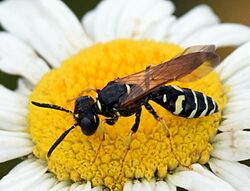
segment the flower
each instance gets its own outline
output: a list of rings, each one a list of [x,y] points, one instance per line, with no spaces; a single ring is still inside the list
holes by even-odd
[[[6,0],[0,4],[0,22],[7,32],[0,32],[0,69],[8,73],[21,75],[17,89],[13,91],[1,86],[0,103],[2,109],[0,113],[0,142],[1,162],[25,156],[23,161],[7,174],[0,182],[0,190],[57,190],[61,189],[80,190],[89,190],[94,186],[93,190],[103,190],[103,185],[116,189],[121,189],[124,182],[124,190],[174,190],[178,187],[198,191],[201,187],[205,190],[247,190],[249,186],[249,167],[238,162],[250,159],[249,144],[250,133],[244,130],[249,129],[249,68],[250,28],[239,24],[221,24],[209,7],[202,5],[197,7],[178,19],[172,15],[175,6],[169,1],[122,1],[110,0],[102,1],[98,6],[83,17],[83,28],[69,9],[60,0]],[[229,46],[240,46],[221,63],[214,72],[196,82],[184,85],[207,93],[217,100],[222,112],[208,117],[193,120],[178,118],[169,114],[158,106],[154,105],[169,125],[172,137],[166,138],[160,125],[149,115],[143,113],[140,129],[132,138],[131,149],[124,160],[120,160],[127,151],[124,143],[133,118],[120,118],[115,127],[105,127],[105,141],[100,141],[100,129],[94,136],[86,137],[77,129],[69,134],[49,159],[46,158],[46,152],[59,135],[74,123],[72,116],[56,111],[37,108],[28,103],[32,100],[54,103],[71,109],[75,99],[84,88],[91,87],[101,88],[114,77],[127,75],[144,68],[148,64],[157,64],[174,56],[184,48],[195,44],[214,44],[218,47]],[[116,175],[120,178],[120,161],[125,164],[121,174],[126,174],[118,184]],[[136,152],[145,154],[142,159]],[[150,150],[142,150],[149,144]],[[97,160],[92,163],[92,159],[96,157],[97,150]],[[158,178],[152,178],[155,172]],[[209,163],[210,169],[204,164]],[[218,127],[218,120],[222,121]],[[184,168],[191,165],[191,169]],[[217,134],[217,126],[220,130]],[[151,158],[155,155],[159,158]],[[191,151],[190,156],[186,156]]]

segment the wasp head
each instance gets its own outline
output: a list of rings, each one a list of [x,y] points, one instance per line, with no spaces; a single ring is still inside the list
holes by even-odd
[[[91,97],[87,96],[81,96],[79,97],[78,97],[75,103],[74,114],[75,119],[80,127],[83,133],[88,136],[93,135],[97,129],[99,125],[99,118],[96,112],[95,107],[95,102]]]

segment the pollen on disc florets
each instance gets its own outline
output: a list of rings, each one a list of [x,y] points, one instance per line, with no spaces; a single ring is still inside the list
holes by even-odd
[[[93,136],[85,136],[79,128],[75,128],[56,149],[49,159],[46,158],[46,154],[53,143],[63,132],[74,124],[74,119],[70,114],[49,109],[38,108],[32,105],[29,106],[29,130],[35,143],[34,153],[37,157],[48,160],[48,165],[48,169],[55,174],[61,180],[70,179],[74,181],[90,180],[94,186],[104,185],[115,190],[121,189],[126,180],[144,178],[149,180],[156,176],[162,178],[166,177],[168,170],[174,170],[179,164],[188,166],[196,162],[203,164],[208,161],[213,146],[209,143],[216,133],[221,115],[220,112],[207,117],[196,119],[188,119],[174,116],[156,104],[152,103],[158,114],[164,118],[170,130],[170,138],[166,137],[164,129],[148,112],[143,109],[139,131],[133,135],[129,150],[125,159],[127,136],[134,122],[134,117],[120,118],[114,126],[105,125],[105,138],[97,154],[102,139],[100,127]],[[83,50],[74,56],[63,62],[62,66],[47,73],[37,85],[31,95],[29,100],[59,105],[73,111],[75,99],[87,88],[102,88],[111,80],[145,69],[147,65],[158,64],[170,59],[182,51],[177,45],[147,41],[117,40],[103,44],[98,44]],[[218,104],[221,111],[225,102],[222,85],[217,74],[213,72],[199,80],[191,83],[174,82],[174,84],[200,91],[214,98]],[[96,97],[93,92],[81,94]]]

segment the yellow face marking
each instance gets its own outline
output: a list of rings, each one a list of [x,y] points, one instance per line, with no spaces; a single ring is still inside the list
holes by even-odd
[[[93,117],[95,124],[97,122],[95,114]]]
[[[101,101],[97,100],[97,105],[100,112],[102,111],[102,107],[100,102]]]
[[[119,116],[120,116],[120,114],[115,107],[114,109],[113,107],[113,111],[115,111],[116,115]]]
[[[185,96],[183,95],[182,95],[178,96],[178,97],[175,104],[176,104],[175,107],[175,111],[173,113],[177,115],[180,114],[183,109],[182,104],[182,103],[185,99]]]
[[[117,110],[116,115],[119,116],[120,116],[120,114]]]

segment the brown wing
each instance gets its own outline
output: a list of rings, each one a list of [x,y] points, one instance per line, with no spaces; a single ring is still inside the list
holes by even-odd
[[[189,74],[177,80],[178,81],[184,82],[188,82],[195,81],[203,77],[209,73],[218,65],[219,61],[219,56],[216,55],[215,59],[213,60],[208,60],[203,62],[202,64]],[[197,46],[193,46],[186,49],[184,51],[181,55],[184,55],[196,52],[208,52],[216,54],[215,53],[216,47],[213,45],[205,45],[207,46],[201,45],[195,45]]]
[[[199,79],[211,71],[213,66],[219,64],[219,56],[215,52],[215,45],[208,45],[206,46],[193,46],[186,49],[179,55],[168,61],[153,67],[150,67],[145,70],[129,75],[125,77],[116,79],[115,82],[127,84],[133,84],[130,93],[123,98],[121,105],[123,106],[127,106],[136,101],[147,94],[151,92],[158,87],[165,84],[176,80],[185,81],[193,81]]]

